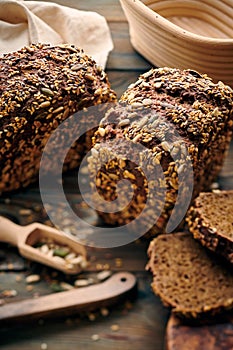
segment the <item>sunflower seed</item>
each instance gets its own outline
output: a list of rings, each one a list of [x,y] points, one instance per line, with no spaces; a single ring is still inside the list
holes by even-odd
[[[74,283],[75,286],[77,287],[81,287],[88,286],[90,284],[88,280],[89,279],[77,279]]]
[[[118,124],[120,127],[123,126],[129,125],[130,123],[130,119],[125,119],[121,120]]]
[[[106,279],[111,276],[112,272],[108,270],[104,270],[100,272],[99,272],[96,277],[97,277],[98,280],[101,281]]]
[[[40,281],[40,276],[36,274],[31,275],[27,276],[25,280],[26,282],[26,283],[30,284],[31,283],[35,283],[39,281]]]

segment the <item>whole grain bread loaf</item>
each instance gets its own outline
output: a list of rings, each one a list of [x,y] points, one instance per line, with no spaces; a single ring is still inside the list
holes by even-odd
[[[0,192],[14,190],[27,185],[37,179],[41,156],[44,146],[53,130],[67,118],[71,115],[90,106],[102,104],[116,99],[115,93],[111,90],[107,75],[95,62],[92,58],[86,55],[83,50],[71,45],[61,45],[51,46],[47,44],[39,44],[25,47],[16,52],[6,54],[0,58],[0,141],[1,152],[0,157]],[[65,168],[70,168],[78,165],[86,146],[90,145],[94,128],[79,142],[75,143],[66,159]],[[58,146],[62,147],[62,136],[56,146],[56,153],[60,153]]]
[[[233,189],[228,191],[223,191],[202,193],[196,198],[187,215],[186,221],[187,221],[190,232],[193,234],[194,238],[200,241],[202,245],[223,256],[233,264]]]
[[[172,309],[175,315],[183,317],[198,319],[211,317],[224,311],[233,309],[233,273],[229,266],[224,264],[213,255],[209,250],[204,248],[200,243],[193,239],[191,233],[183,233],[166,234],[160,235],[151,241],[148,249],[149,261],[147,267],[153,275],[152,289],[161,299],[164,304]]]
[[[173,229],[183,218],[192,199],[201,191],[207,190],[219,172],[232,135],[232,116],[233,96],[231,88],[218,81],[216,85],[209,77],[190,70],[183,70],[166,68],[152,69],[139,77],[138,81],[131,85],[122,96],[115,108],[111,108],[101,122],[93,140],[95,146],[92,155],[89,159],[89,166],[92,185],[93,190],[97,187],[97,194],[93,193],[93,201],[96,205],[98,213],[107,224],[122,225],[131,222],[143,212],[142,224],[147,226],[151,234],[156,234],[164,231],[176,203],[176,212],[173,224]],[[124,209],[119,210],[119,203],[115,201],[117,197],[117,185],[120,180],[129,180],[131,184],[130,190],[127,181],[121,181],[121,186],[119,191],[121,203]],[[106,210],[106,208],[112,200],[112,210]],[[154,212],[161,212],[156,222]],[[104,199],[101,203],[99,194]],[[138,230],[138,222],[134,228]],[[142,146],[137,148],[136,144]]]

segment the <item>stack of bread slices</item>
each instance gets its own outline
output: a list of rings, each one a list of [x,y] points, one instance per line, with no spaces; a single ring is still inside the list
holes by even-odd
[[[152,289],[160,297],[164,304],[172,309],[172,314],[167,327],[167,350],[186,350],[190,349],[199,350],[202,343],[203,349],[232,349],[233,343],[233,237],[233,190],[223,191],[201,193],[190,208],[186,217],[187,225],[187,232],[182,232],[160,235],[151,241],[148,250],[149,260],[147,267],[153,274]],[[190,321],[195,323],[195,327],[188,325]]]

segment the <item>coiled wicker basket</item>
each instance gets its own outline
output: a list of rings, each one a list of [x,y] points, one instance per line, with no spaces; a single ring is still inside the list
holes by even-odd
[[[121,4],[129,23],[130,34],[131,42],[134,48],[155,66],[166,66],[184,69],[188,68],[198,70],[199,72],[206,73],[216,81],[221,80],[225,83],[233,87],[233,0],[145,0],[141,1],[137,0],[120,0]]]

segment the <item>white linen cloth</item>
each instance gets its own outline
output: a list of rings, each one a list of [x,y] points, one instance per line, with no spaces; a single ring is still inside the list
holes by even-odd
[[[109,52],[113,49],[113,45],[109,28],[107,23],[104,17],[92,11],[83,11],[49,2],[16,0],[0,0],[0,55],[17,50],[32,43],[44,43],[57,44],[66,43],[73,44],[83,49],[88,54],[94,58],[98,64],[105,68],[106,63]]]

